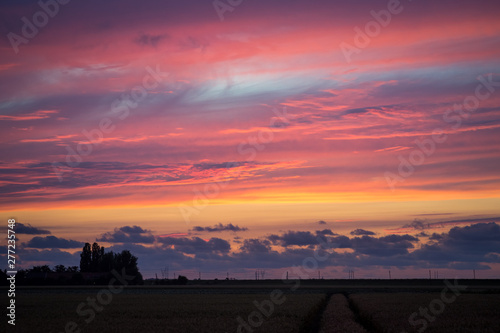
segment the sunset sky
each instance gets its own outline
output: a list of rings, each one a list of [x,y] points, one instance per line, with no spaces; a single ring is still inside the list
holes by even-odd
[[[1,215],[4,233],[9,217],[17,220],[18,267],[46,264],[78,265],[82,243],[96,241],[115,252],[126,248],[139,258],[139,268],[147,279],[164,269],[196,279],[200,271],[205,278],[253,278],[256,269],[269,271],[267,277],[281,278],[283,272],[304,263],[325,240],[334,244],[318,267],[325,278],[346,278],[349,269],[360,273],[356,277],[386,277],[389,268],[395,277],[427,277],[430,268],[448,276],[471,277],[474,268],[480,278],[500,277],[500,2],[491,0],[391,1],[274,0],[210,1],[133,0],[87,1],[67,0],[5,1],[0,6],[0,161]],[[2,256],[7,252],[5,238],[0,245]]]

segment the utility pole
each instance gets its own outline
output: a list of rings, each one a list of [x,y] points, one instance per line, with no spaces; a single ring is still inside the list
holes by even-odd
[[[473,278],[476,279],[475,268],[473,271]]]
[[[389,269],[389,279],[391,279],[391,271]]]
[[[286,280],[288,280],[288,270],[286,273]]]

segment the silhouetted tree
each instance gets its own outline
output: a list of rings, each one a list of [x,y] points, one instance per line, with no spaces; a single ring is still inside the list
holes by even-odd
[[[66,267],[63,265],[57,265],[54,267],[54,271],[58,273],[66,272]]]
[[[91,261],[91,271],[96,272],[100,271],[100,263],[102,258],[104,254],[104,247],[100,247],[97,242],[94,242],[92,246]]]
[[[29,270],[30,272],[39,273],[48,273],[52,272],[52,271],[48,265],[45,265],[41,266],[35,266],[31,269]]]
[[[92,256],[91,247],[90,243],[85,243],[85,244],[80,255],[81,258],[80,263],[80,271],[83,272],[88,272],[91,270]]]
[[[115,255],[114,261],[115,265],[114,269],[121,272],[124,267],[127,275],[131,275],[135,276],[134,280],[131,282],[137,284],[142,283],[143,279],[138,269],[137,264],[137,257],[133,256],[128,250],[124,250],[120,253]]]
[[[188,280],[187,277],[180,275],[179,274],[177,281],[178,279],[178,284],[183,285],[187,284]]]
[[[22,270],[18,270],[16,276],[16,282],[19,281],[23,282],[24,281],[26,276],[27,270],[26,270],[20,269]]]
[[[114,253],[110,251],[111,252],[104,253],[101,258],[100,262],[98,266],[99,267],[99,271],[104,272],[110,272],[114,267],[114,263],[115,259],[114,257]]]

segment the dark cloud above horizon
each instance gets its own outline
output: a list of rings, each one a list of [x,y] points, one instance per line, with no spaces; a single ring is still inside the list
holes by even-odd
[[[95,240],[97,241],[113,243],[154,243],[155,239],[150,230],[146,230],[138,226],[126,226],[119,228],[115,228],[113,232],[108,232],[103,234]]]
[[[271,251],[271,241],[267,240],[253,239],[245,239],[242,246],[240,247],[240,251],[244,253],[267,253]]]
[[[374,232],[362,229],[356,229],[350,232],[350,234],[354,236],[360,236],[364,235],[371,236],[376,234]]]
[[[322,230],[319,230],[314,233],[307,231],[288,231],[281,235],[272,234],[266,238],[275,245],[280,245],[284,247],[293,246],[312,246],[317,245],[326,241],[327,236],[333,236],[338,234],[333,233],[330,229],[326,229]]]
[[[417,230],[421,230],[426,229],[431,227],[430,223],[425,223],[425,221],[420,219],[416,219],[412,222],[404,225],[403,228],[413,228]]]
[[[496,223],[487,223],[475,224],[463,227],[453,227],[449,232],[440,234],[435,233],[430,237],[434,242],[424,245],[417,253],[427,254],[431,251],[437,256],[442,255],[447,257],[451,256],[457,261],[468,260],[473,256],[481,255],[485,256],[491,253],[500,253],[500,226]]]
[[[303,231],[286,232],[280,235],[272,235],[265,238],[257,238],[243,239],[237,252],[231,251],[229,243],[221,239],[204,240],[196,237],[176,239],[170,238],[161,240],[168,247],[156,248],[147,248],[140,245],[134,245],[142,252],[152,254],[143,258],[161,258],[177,269],[198,269],[202,267],[215,270],[237,269],[280,268],[300,265],[306,257],[314,258],[316,250],[327,257],[326,261],[317,263],[319,268],[343,266],[372,269],[383,267],[416,268],[445,268],[461,270],[466,269],[490,269],[489,263],[500,262],[500,248],[498,244],[500,225],[479,224],[468,227],[456,227],[448,233],[444,233],[442,238],[439,242],[432,241],[428,244],[423,244],[421,248],[415,249],[415,245],[419,243],[419,239],[411,235],[391,235],[378,237],[364,236],[351,238],[339,235],[328,235],[328,240],[332,247],[326,250],[316,243],[315,233]],[[336,248],[350,249],[354,252],[343,252],[331,251]],[[171,260],[161,256],[162,251],[168,251]],[[471,253],[472,244],[480,248]],[[478,240],[486,244],[477,245]],[[194,258],[185,255],[190,254],[195,254]],[[202,256],[209,261],[201,260]]]
[[[438,241],[444,238],[444,235],[443,234],[433,233],[433,234],[429,236],[429,240],[436,241]]]
[[[159,242],[166,246],[176,250],[182,253],[189,254],[217,253],[229,253],[231,247],[228,241],[218,238],[212,238],[208,240],[204,240],[198,237],[186,238],[174,238],[168,237],[159,239]]]
[[[408,254],[410,249],[414,248],[414,242],[418,242],[418,238],[408,235],[390,235],[378,238],[369,236],[356,237],[351,240],[351,248],[355,250],[357,253],[374,256],[389,257],[391,256]]]
[[[139,234],[151,232],[148,230],[146,230],[139,226],[135,226],[135,225],[133,226],[126,226],[119,228],[119,231],[130,234]]]
[[[16,222],[15,231],[18,234],[28,234],[35,235],[46,234],[50,234],[52,233],[48,230],[43,229],[31,226],[30,224],[25,224],[18,222]]]
[[[44,237],[36,236],[29,241],[23,244],[24,247],[32,248],[47,249],[65,249],[78,248],[83,247],[84,243],[79,241],[63,239],[64,238],[59,238],[55,236],[48,236]]]
[[[191,229],[191,231],[200,232],[210,232],[231,231],[236,232],[239,231],[246,231],[249,229],[245,227],[239,227],[238,225],[234,225],[231,223],[224,225],[221,223],[218,224],[212,227],[206,227],[196,226]]]
[[[47,249],[23,248],[22,251],[22,255],[19,256],[19,260],[15,262],[23,265],[28,265],[32,266],[37,265],[46,265],[53,266],[61,264],[67,266],[79,266],[80,256],[79,252],[72,254],[57,248]]]
[[[481,270],[490,269],[491,264],[500,263],[500,224],[493,223],[478,223],[463,227],[457,226],[446,232],[432,234],[425,243],[417,237],[406,234],[394,234],[382,236],[365,235],[351,237],[336,234],[329,229],[310,231],[288,231],[259,238],[239,238],[239,248],[232,248],[229,241],[219,238],[203,239],[199,237],[162,238],[154,236],[153,232],[138,226],[124,226],[104,235],[100,238],[113,240],[115,244],[106,250],[128,249],[139,258],[140,268],[149,271],[168,265],[176,270],[189,269],[223,270],[232,269],[284,268],[299,265],[308,257],[314,258],[316,250],[328,259],[317,264],[320,268],[333,267],[354,267],[366,269],[378,269],[382,267],[415,268],[446,268],[459,270],[474,269]],[[32,262],[38,259],[53,264],[78,265],[78,253],[72,255],[58,249],[80,248],[84,243],[51,236],[41,237],[37,236],[23,245],[23,262]],[[51,253],[55,256],[42,256]],[[69,262],[72,257],[75,262]]]

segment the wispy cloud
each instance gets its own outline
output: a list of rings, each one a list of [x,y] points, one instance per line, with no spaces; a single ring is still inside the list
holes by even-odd
[[[57,110],[40,110],[31,113],[16,115],[0,115],[0,120],[9,121],[23,121],[34,120],[45,119],[49,118],[53,115],[54,115],[60,112]]]
[[[246,231],[249,229],[244,227],[240,227],[231,223],[224,225],[220,222],[219,224],[212,227],[206,227],[196,226],[191,229],[192,231],[199,232],[211,232],[230,231],[236,232],[239,231]]]

